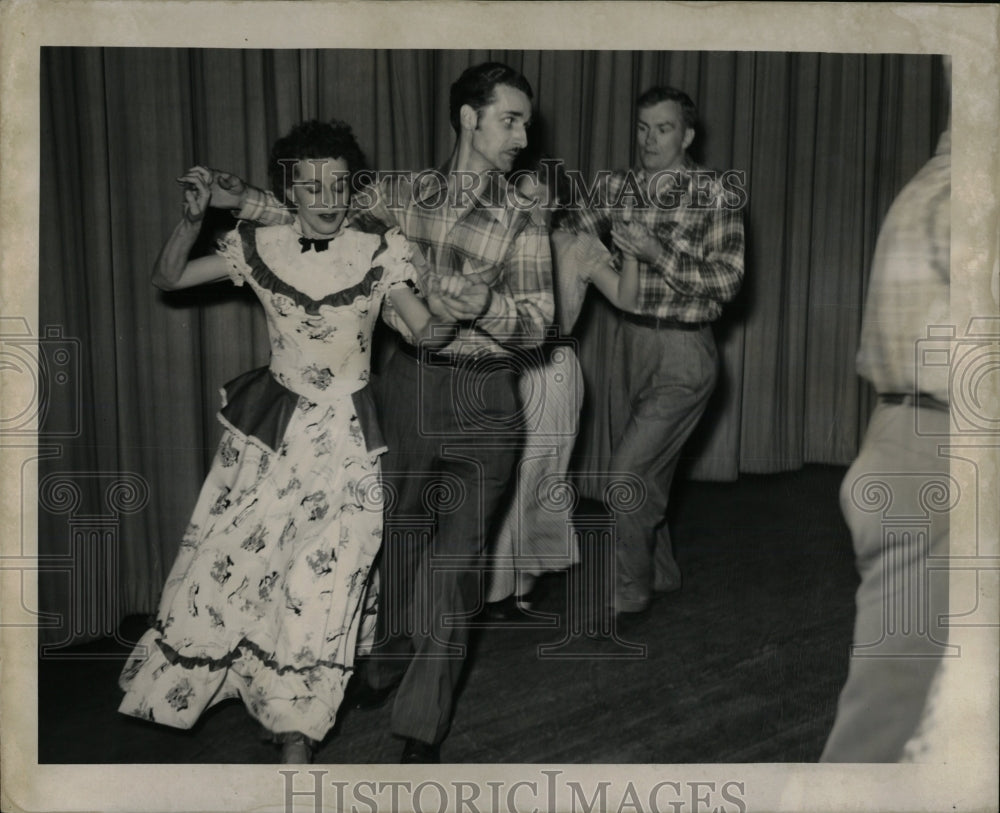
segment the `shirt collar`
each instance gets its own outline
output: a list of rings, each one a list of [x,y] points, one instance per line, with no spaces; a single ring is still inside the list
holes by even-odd
[[[487,211],[502,225],[507,225],[507,213],[510,203],[511,187],[500,172],[488,172],[488,183],[474,194],[472,205],[465,209],[477,208]],[[426,203],[454,193],[457,176],[451,174],[451,161],[440,167],[418,175],[418,183],[414,186],[413,195],[417,203]]]
[[[678,186],[682,186],[690,182],[690,173],[697,168],[697,165],[685,151],[681,164],[672,171],[679,173],[678,182]],[[639,181],[644,184],[649,176],[643,168],[639,167],[635,171],[636,176]]]
[[[640,168],[635,171],[637,182],[642,191],[643,199],[648,200],[652,197],[658,197],[662,201],[664,195],[669,195],[671,190],[681,190],[682,194],[693,195],[691,173],[699,167],[685,152],[682,163],[671,170],[657,171],[648,176],[644,169]],[[662,180],[658,180],[656,190],[650,189],[648,183],[650,177],[654,177],[661,172],[668,173]],[[664,188],[661,184],[676,177],[675,182]]]

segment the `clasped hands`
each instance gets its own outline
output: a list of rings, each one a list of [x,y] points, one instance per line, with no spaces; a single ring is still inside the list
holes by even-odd
[[[237,176],[202,166],[194,166],[176,180],[184,189],[184,217],[191,222],[200,222],[204,216],[205,212],[209,205],[216,208],[237,209],[242,207],[247,186],[243,180]]]
[[[647,228],[640,223],[631,222],[616,225],[612,228],[611,235],[615,246],[625,254],[632,256],[647,264],[655,264],[660,255],[661,249],[660,240]]]
[[[488,308],[492,298],[492,289],[483,279],[484,275],[476,273],[444,276],[432,272],[425,275],[422,287],[428,309],[436,316],[447,321],[467,321],[481,316]]]

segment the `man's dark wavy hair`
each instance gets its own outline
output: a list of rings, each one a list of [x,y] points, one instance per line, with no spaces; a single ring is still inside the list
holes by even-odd
[[[534,97],[530,84],[522,74],[505,64],[496,62],[487,62],[467,68],[451,86],[449,104],[451,124],[457,136],[461,132],[460,112],[462,105],[469,105],[478,112],[495,100],[495,90],[498,85],[505,85],[521,91],[530,99]]]
[[[307,159],[338,158],[345,160],[348,166],[352,191],[357,191],[356,180],[359,172],[367,168],[365,157],[353,134],[351,127],[344,122],[334,119],[327,122],[312,119],[298,124],[284,136],[276,141],[271,150],[268,165],[269,178],[272,191],[281,200],[285,200],[286,189],[291,183],[289,162]]]

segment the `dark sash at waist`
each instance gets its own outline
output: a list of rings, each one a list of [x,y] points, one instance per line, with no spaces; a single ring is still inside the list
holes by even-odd
[[[268,367],[261,367],[242,374],[223,386],[224,405],[220,410],[221,417],[238,431],[249,437],[253,437],[273,451],[279,448],[290,420],[298,404],[300,396],[284,386],[274,378]],[[372,452],[386,447],[379,424],[370,388],[366,386],[351,395],[356,415],[365,438],[367,450]]]

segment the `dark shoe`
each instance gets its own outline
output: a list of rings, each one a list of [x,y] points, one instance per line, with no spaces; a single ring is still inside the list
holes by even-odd
[[[496,602],[487,603],[483,611],[483,618],[487,621],[493,622],[516,623],[531,621],[537,621],[537,618],[530,613],[530,602],[523,597],[513,595]]]
[[[679,575],[676,579],[659,581],[655,583],[653,588],[656,593],[661,594],[667,594],[679,591],[682,587],[682,583]]]
[[[400,760],[400,764],[435,764],[440,763],[440,745],[427,743],[423,741],[407,737]]]
[[[384,687],[374,688],[364,679],[356,675],[351,678],[345,693],[344,703],[347,707],[359,710],[373,710],[384,706],[401,681],[401,677]]]
[[[674,561],[670,566],[658,565],[654,567],[653,590],[657,593],[672,593],[680,590],[682,586],[682,573]]]
[[[636,596],[627,596],[619,595],[615,597],[612,608],[616,616],[637,614],[642,614],[649,608],[650,602],[649,598],[643,598]]]

